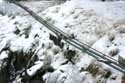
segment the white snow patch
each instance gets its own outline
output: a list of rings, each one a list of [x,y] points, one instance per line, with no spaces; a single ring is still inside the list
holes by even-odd
[[[28,75],[31,76],[35,75],[35,74],[43,65],[42,61],[41,63],[35,65],[28,69],[27,72]]]
[[[0,3],[4,2],[2,1],[4,0],[0,0]]]
[[[73,1],[68,1],[64,4],[49,8],[42,13],[40,15],[50,22],[51,23],[55,25],[65,32],[69,34],[74,34],[75,38],[83,42],[87,43],[94,48],[100,51],[101,52],[108,54],[112,53],[118,49],[119,51],[118,55],[119,54],[124,58],[125,58],[124,48],[125,44],[124,39],[124,35],[120,33],[117,33],[121,35],[115,35],[115,39],[111,42],[112,36],[106,34],[110,32],[112,33],[112,29],[117,31],[118,27],[119,27],[123,28],[124,26],[121,27],[121,25],[119,22],[116,27],[116,25],[114,20],[123,18],[125,14],[124,10],[125,10],[124,6],[125,2],[120,1],[118,2],[101,2],[81,0],[71,0]],[[92,62],[93,58],[89,56],[86,54],[79,52],[79,57],[77,57],[78,60],[75,65],[71,65],[71,63],[70,62],[66,64],[62,65],[67,59],[64,58],[63,50],[55,46],[53,42],[49,40],[49,35],[50,31],[49,31],[43,27],[40,23],[36,23],[36,21],[35,21],[28,16],[21,16],[23,17],[18,16],[17,15],[15,19],[13,19],[7,16],[0,16],[0,46],[1,44],[0,49],[4,48],[9,41],[10,45],[10,50],[16,52],[14,51],[19,51],[23,49],[24,52],[28,52],[31,48],[34,49],[40,49],[37,54],[39,60],[34,63],[35,65],[28,69],[27,72],[29,76],[33,76],[43,65],[43,61],[46,60],[52,67],[56,69],[54,72],[45,74],[45,77],[42,77],[49,83],[62,83],[60,82],[69,83],[81,83],[85,82],[94,83],[94,77],[89,73],[84,72],[80,73],[79,71],[82,67],[85,68]],[[101,68],[104,69],[110,69],[113,73],[114,74],[119,76],[123,75],[122,74],[104,64],[101,65],[105,68]],[[14,31],[18,28],[21,32],[17,35],[14,34]],[[8,56],[4,53],[1,54],[1,59],[6,58]],[[28,30],[29,36],[27,39],[24,32]],[[118,78],[112,83],[116,83],[115,82],[119,83],[119,82],[121,78],[121,77]],[[55,54],[54,54],[55,49],[59,53]],[[113,80],[108,79],[110,80],[106,83],[109,83]],[[112,58],[117,58],[117,53],[116,56]],[[18,22],[17,25],[13,23]],[[43,47],[39,47],[42,45],[43,43]],[[115,47],[114,44],[118,44]],[[69,48],[75,50],[77,49],[71,48]],[[124,25],[124,22],[121,24]],[[47,56],[47,58],[44,57]]]
[[[125,19],[124,16],[125,18],[125,9],[124,4],[125,6],[125,1],[121,0],[122,1],[112,1],[114,2],[106,0],[109,2],[94,1],[96,0],[92,1],[94,0],[71,0],[75,3],[77,3],[77,6],[80,7],[84,8],[88,10],[89,9],[93,9],[97,14],[105,17],[112,18],[116,20],[117,19]]]
[[[125,46],[120,46],[119,49],[120,49],[119,56],[123,58],[124,60],[125,58]]]
[[[2,60],[6,58],[8,58],[8,51],[3,51],[0,55],[0,60]]]

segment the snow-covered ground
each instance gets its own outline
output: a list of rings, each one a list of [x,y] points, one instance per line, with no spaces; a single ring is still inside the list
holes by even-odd
[[[73,2],[69,2],[69,4],[74,4],[88,10],[89,9],[91,9],[95,11],[96,13],[96,14],[106,17],[116,19],[124,19],[125,15],[125,7],[124,6],[125,2],[122,0],[108,0],[104,2],[103,2],[100,0],[95,1],[97,0],[74,0]]]
[[[64,47],[62,47],[55,45],[55,41],[51,40],[50,34],[55,35],[54,34],[32,18],[31,16],[25,15],[19,15],[13,16],[9,15],[2,15],[1,13],[0,18],[0,54],[1,52],[0,59],[0,71],[4,67],[9,66],[10,70],[9,74],[10,78],[13,83],[18,83],[22,78],[23,82],[25,77],[26,80],[25,76],[29,77],[36,76],[38,81],[38,75],[40,79],[45,81],[45,83],[120,83],[122,78],[122,73],[102,63],[97,62],[94,58],[84,53],[69,45],[63,41],[59,42],[60,43],[64,43]],[[125,51],[125,23],[124,19],[125,12],[124,1],[106,2],[95,1],[77,0],[72,0],[60,5],[57,5],[49,8],[42,12],[41,4],[35,8],[35,4],[33,10],[36,12],[42,17],[62,30],[69,34],[74,34],[75,38],[90,45],[90,46],[111,57],[117,60],[122,59],[124,60],[120,63],[122,64],[124,63]],[[30,60],[30,58],[19,60],[21,59],[17,57],[29,57],[33,55],[35,58],[31,63],[26,71],[27,75],[23,72],[20,72],[25,69],[27,64],[25,60]],[[31,8],[34,3],[30,3],[27,6]],[[7,60],[10,60],[10,64]],[[59,39],[56,39],[58,43],[58,40]],[[44,70],[44,73],[41,71]],[[15,60],[18,59],[19,61]],[[70,60],[71,57],[71,62]],[[22,65],[19,64],[24,64]]]
[[[26,2],[28,1],[22,1],[21,3],[26,6],[34,10],[34,12],[38,13],[41,12],[51,6],[52,6],[63,3],[63,1],[49,1],[43,0],[45,1],[32,1]],[[3,14],[14,15],[22,15],[23,16],[28,14],[24,11],[24,10],[19,7],[18,7],[13,4],[8,3],[4,2],[2,4],[2,0],[0,3],[0,12],[5,13]]]

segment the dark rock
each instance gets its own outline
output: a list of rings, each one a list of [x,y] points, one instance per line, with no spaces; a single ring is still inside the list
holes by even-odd
[[[60,37],[55,37],[54,35],[50,34],[49,39],[53,41],[55,45],[60,46],[58,47],[63,48],[64,44],[64,43],[61,42],[62,38]]]

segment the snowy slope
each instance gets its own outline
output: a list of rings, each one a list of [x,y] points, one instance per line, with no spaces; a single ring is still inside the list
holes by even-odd
[[[82,8],[78,6],[79,5],[74,3],[74,2],[69,2],[67,3],[61,6],[56,6],[55,8],[53,7],[49,9],[44,12],[43,11],[43,16],[46,12],[45,19],[49,19],[49,21],[56,25],[61,29],[70,34],[74,34],[76,38],[83,42],[87,42],[88,44],[92,45],[92,47],[112,57],[117,60],[118,60],[118,56],[120,56],[119,52],[120,53],[123,53],[123,51],[121,47],[122,45],[124,48],[124,36],[121,35],[124,35],[124,32],[120,32],[124,30],[124,21],[123,24],[121,20],[121,22],[117,22],[115,18],[112,19],[107,17],[105,18],[97,14],[96,14],[94,10],[87,10],[86,8],[82,7]],[[105,68],[112,71],[112,73],[118,75],[118,72],[115,71],[111,68],[105,65],[104,64],[104,68]],[[79,62],[86,65],[87,65],[83,58],[83,62]],[[86,60],[88,60],[86,56]],[[120,74],[118,77],[118,79],[120,75],[121,76]],[[50,12],[50,13],[47,12],[51,11]],[[82,64],[78,65],[81,66],[81,65]],[[69,3],[70,3],[70,7],[69,4]],[[67,9],[68,6],[69,8]],[[87,63],[89,63],[88,61]],[[54,17],[55,16],[57,17]],[[62,24],[64,25],[61,25]],[[121,29],[123,30],[120,30]]]
[[[56,40],[58,43],[58,37],[55,41],[50,38],[50,34],[55,35],[47,29],[42,25],[29,16],[14,16],[0,15],[0,65],[1,72],[3,67],[9,66],[9,71],[10,69],[9,76],[13,83],[17,83],[21,81],[27,81],[27,82],[36,80],[40,80],[40,82],[45,81],[45,83],[120,83],[122,76],[122,74],[116,70],[102,63],[97,62],[94,58],[80,51],[73,47],[68,45],[67,43],[63,41],[59,42],[59,43],[64,43],[64,48],[54,44]],[[111,18],[107,15],[106,10],[107,12],[106,6],[110,3],[114,6],[116,5],[116,2],[105,2],[106,4],[103,6],[104,3],[100,2],[87,2],[81,1],[77,2],[77,4],[75,0],[73,1],[67,1],[66,3],[49,8],[43,12],[39,12],[39,15],[48,21],[67,33],[75,36],[75,38],[83,42],[88,43],[92,47],[100,51],[117,60],[121,57],[124,59],[125,51],[124,53],[125,45],[125,41],[124,43],[125,37],[125,24],[123,20],[117,21],[117,18],[112,17],[115,15],[114,11],[112,12],[110,8],[109,12],[112,16]],[[25,72],[22,72],[26,66],[31,56],[35,56],[28,68]],[[104,10],[100,14],[101,9],[95,9],[100,7]],[[120,7],[118,11],[124,12]],[[119,15],[118,19],[123,16]],[[125,2],[117,2],[120,4]],[[85,4],[88,3],[89,7]],[[19,61],[15,60],[18,59]],[[5,60],[11,60],[10,61]]]
[[[94,10],[97,14],[105,17],[112,18],[113,19],[114,17],[115,21],[117,19],[124,19],[125,15],[125,6],[124,8],[125,2],[121,0],[116,1],[118,0],[115,1],[115,0],[114,1],[110,0],[112,1],[108,0],[104,2],[103,2],[100,0],[95,1],[97,0],[74,0],[71,2],[68,3],[71,4],[76,4],[78,6],[82,7],[86,9],[90,9]]]
[[[26,2],[28,1],[22,1],[21,3],[26,6],[34,10],[34,12],[38,13],[43,11],[44,10],[49,7],[63,3],[65,2],[61,1],[55,1],[57,2],[53,1],[48,1],[44,0],[46,1],[32,1]],[[11,3],[1,2],[0,3],[0,13],[6,14],[9,15],[22,15],[23,16],[28,14],[22,9],[18,7]]]

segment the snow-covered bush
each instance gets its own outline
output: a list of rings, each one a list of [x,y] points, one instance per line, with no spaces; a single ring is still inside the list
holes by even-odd
[[[68,44],[59,37],[58,37],[39,23],[38,23],[33,19],[28,16],[19,16],[11,17],[0,15],[0,52],[1,50],[0,59],[0,63],[1,63],[0,67],[2,67],[0,73],[0,78],[3,79],[7,76],[8,80],[12,79],[11,81],[15,82],[19,81],[28,82],[32,83],[33,81],[38,80],[41,82],[52,83],[88,83],[116,83],[114,82],[120,83],[121,78],[122,74],[106,65],[102,63],[97,62],[95,59],[84,52],[84,53],[73,47]],[[116,22],[111,19],[99,16],[94,10],[84,8],[80,8],[77,4],[72,4],[68,1],[61,5],[56,6],[49,8],[41,13],[40,11],[39,15],[49,22],[53,24],[66,33],[72,36],[82,42],[86,43],[97,50],[117,60],[119,59],[119,62],[122,63],[124,62],[124,51],[123,49],[125,46],[124,22],[119,22],[121,23]],[[2,76],[6,71],[11,73],[8,75]],[[27,68],[28,61],[30,61],[30,63]]]

